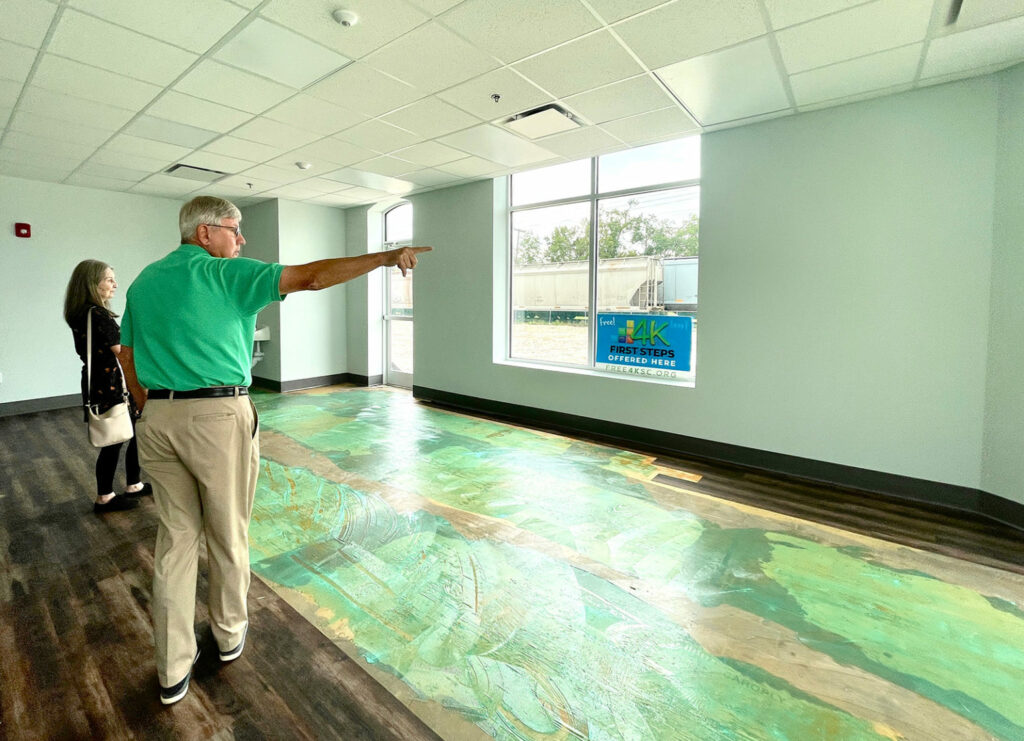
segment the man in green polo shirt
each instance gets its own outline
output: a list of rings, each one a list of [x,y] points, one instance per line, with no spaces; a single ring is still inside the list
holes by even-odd
[[[129,289],[121,327],[122,363],[127,382],[143,415],[136,428],[140,460],[152,482],[159,519],[155,554],[152,608],[161,702],[175,703],[187,693],[192,667],[198,654],[194,630],[196,584],[200,533],[206,534],[209,563],[209,608],[213,635],[223,662],[241,655],[248,625],[246,599],[250,580],[248,530],[258,470],[258,420],[246,388],[251,382],[251,352],[257,312],[292,292],[321,289],[351,280],[381,266],[397,266],[405,273],[429,247],[410,247],[347,258],[334,258],[292,267],[237,257],[245,240],[241,234],[239,209],[224,199],[202,196],[183,205],[179,217],[182,246],[142,271]]]

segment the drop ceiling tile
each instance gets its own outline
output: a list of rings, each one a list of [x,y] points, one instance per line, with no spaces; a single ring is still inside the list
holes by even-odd
[[[584,128],[544,138],[541,143],[543,147],[553,153],[571,160],[586,157],[590,157],[604,152],[623,148],[623,143],[612,135],[595,126]]]
[[[391,196],[387,191],[364,187],[351,187],[336,194],[340,198],[345,199],[353,203],[360,203],[375,202]]]
[[[1009,64],[1024,60],[1024,16],[1013,19],[935,39],[929,45],[921,78],[949,75],[968,70],[992,65]]]
[[[272,146],[280,150],[287,150],[302,146],[320,138],[320,135],[263,117],[258,117],[243,125],[232,132],[232,136]]]
[[[33,78],[33,85],[56,92],[110,104],[121,108],[138,110],[144,107],[162,91],[161,87],[89,65],[45,53],[41,59]]]
[[[605,22],[610,24],[657,6],[665,4],[666,0],[590,0],[590,4],[599,14]]]
[[[46,51],[152,83],[163,85],[168,85],[198,58],[195,54],[70,9],[65,10]]]
[[[264,181],[268,181],[274,183],[276,187],[302,180],[307,177],[307,173],[296,168],[288,169],[279,168],[266,165],[258,165],[238,174],[242,177],[254,177]]]
[[[443,172],[432,168],[428,168],[405,174],[402,178],[418,185],[431,187],[453,183],[461,179],[461,176]]]
[[[277,182],[258,178],[252,175],[237,175],[227,177],[217,182],[217,186],[236,188],[244,192],[249,193],[254,195],[266,191],[279,185]]]
[[[301,183],[278,187],[265,192],[265,195],[273,196],[287,200],[296,201],[300,201],[318,197],[322,197],[323,193],[303,187]]]
[[[112,191],[128,191],[137,181],[137,179],[127,180],[104,177],[79,171],[67,177],[64,181],[65,184],[96,189]]]
[[[223,136],[204,147],[202,150],[237,158],[257,162],[264,162],[279,155],[279,150],[274,147],[230,136]]]
[[[1024,2],[1020,0],[985,0],[981,2],[967,2],[963,3],[956,25],[957,29],[964,30],[990,24],[996,22],[1013,18],[1024,14]]]
[[[174,86],[178,91],[252,113],[260,113],[294,94],[295,90],[284,85],[235,69],[212,60],[205,60]]]
[[[448,135],[439,139],[440,143],[462,150],[499,164],[513,167],[529,164],[551,158],[551,153],[536,144],[524,140],[515,135],[491,125],[483,125]]]
[[[147,111],[148,114],[168,120],[201,126],[203,128],[220,132],[227,132],[252,118],[252,114],[168,89]]]
[[[0,161],[30,167],[36,167],[54,170],[66,170],[70,172],[80,166],[82,160],[78,158],[65,157],[39,152],[13,148],[5,145],[0,148]]]
[[[13,112],[13,108],[11,106],[7,106],[0,103],[0,129],[4,128],[7,124],[8,120]]]
[[[764,0],[767,9],[774,29],[780,29],[864,4],[870,0]]]
[[[831,99],[842,98],[913,82],[924,44],[913,44],[790,76],[790,83],[797,105],[804,106]]]
[[[407,193],[416,186],[410,182],[353,168],[343,168],[326,175],[325,177],[347,184],[398,195]]]
[[[184,164],[205,169],[214,170],[234,174],[250,169],[257,163],[241,159],[213,153],[206,151],[196,151],[179,160]]]
[[[299,94],[263,114],[265,117],[324,135],[334,134],[365,120],[365,116],[335,105],[322,99],[305,94]]]
[[[788,73],[792,74],[888,49],[923,41],[931,18],[933,0],[902,0],[898,2],[877,1],[777,32],[776,39]]]
[[[91,144],[94,148],[112,137],[117,129],[111,128],[98,128],[90,126],[83,126],[64,121],[19,110],[10,121],[8,125],[11,131],[20,131],[37,136],[53,139],[61,139],[81,144]]]
[[[427,141],[393,152],[394,156],[421,166],[431,167],[464,158],[466,153],[433,141]]]
[[[756,0],[718,0],[714,2],[682,2],[674,3],[616,25],[614,29],[650,68],[660,67],[732,45],[763,34],[767,31]]]
[[[708,125],[744,118],[787,108],[790,104],[766,36],[746,43],[674,64],[655,72],[701,124]]]
[[[288,165],[300,160],[309,162],[313,165],[308,174],[321,174],[327,170],[322,169],[325,164],[333,164],[332,170],[340,166],[348,165],[374,157],[377,153],[355,145],[335,138],[329,137],[292,151],[276,160],[272,160],[276,163],[287,160]]]
[[[217,51],[214,56],[220,61],[262,76],[297,89],[304,87],[351,62],[349,58],[282,27],[258,17]]]
[[[510,69],[500,69],[445,91],[438,93],[438,97],[484,120],[489,121],[519,113],[552,101],[552,97],[532,83]],[[492,93],[500,95],[499,102],[494,102],[491,97]]]
[[[494,69],[500,65],[497,60],[463,40],[453,33],[437,23],[428,23],[414,30],[383,48],[365,57],[363,61],[377,69],[404,81],[424,92],[433,92],[456,84]]]
[[[310,203],[314,203],[318,205],[340,208],[345,208],[356,205],[361,203],[360,199],[347,197],[345,195],[346,191],[334,194],[322,195],[308,199]]]
[[[435,97],[428,97],[384,116],[382,120],[416,134],[423,138],[431,138],[482,123],[479,119]]]
[[[382,156],[358,163],[353,166],[357,169],[388,176],[395,177],[400,176],[411,170],[417,169],[417,165],[407,161],[388,156]]]
[[[438,166],[437,169],[443,172],[466,178],[473,178],[482,176],[501,168],[502,166],[496,163],[479,157],[472,156],[461,160]]]
[[[59,139],[44,138],[21,132],[8,131],[2,142],[5,147],[26,152],[38,153],[68,159],[83,160],[90,156],[96,149],[95,145],[77,143]]]
[[[78,172],[82,174],[96,177],[114,179],[125,181],[132,183],[137,182],[155,173],[150,170],[138,170],[116,166],[107,165],[100,163],[90,161],[85,163],[79,168]]]
[[[206,195],[215,196],[226,199],[230,201],[240,208],[244,205],[249,202],[252,197],[249,189],[243,186],[224,185],[222,180],[214,183],[206,184],[194,193],[197,195]]]
[[[153,158],[129,154],[109,148],[103,148],[91,156],[88,162],[92,163],[135,170],[145,171],[149,174],[158,172],[167,168],[174,160],[166,158]]]
[[[247,15],[246,10],[223,0],[176,0],[172,2],[140,2],[136,0],[70,0],[70,5],[111,22],[125,27],[142,30],[171,44],[200,54],[205,52]]]
[[[274,0],[261,10],[262,15],[273,20],[353,59],[358,59],[429,20],[424,12],[400,0],[347,0],[340,4],[334,0]],[[359,19],[356,25],[345,28],[334,22],[330,14],[339,7],[355,12]]]
[[[24,111],[97,128],[119,129],[135,115],[133,111],[115,107],[98,102],[56,93],[29,85],[24,89],[19,105],[19,111]]]
[[[137,156],[150,158],[163,161],[168,163],[176,161],[189,154],[192,150],[190,148],[159,141],[155,141],[125,134],[119,134],[106,144],[105,149]]]
[[[898,85],[840,98],[834,98],[829,100],[797,107],[797,112],[806,112],[823,109],[884,96],[893,95],[914,89],[915,85],[911,83]],[[759,118],[755,118],[744,121],[744,125],[770,119],[786,113],[769,115]],[[921,81],[921,86],[927,84]],[[710,128],[705,131],[715,130]]]
[[[412,102],[424,96],[422,92],[405,83],[390,77],[362,63],[355,63],[304,91],[314,96],[356,111],[370,117],[377,116]]]
[[[30,48],[6,41],[0,39],[0,78],[15,81],[19,83],[24,83],[30,72],[36,56],[35,49]]]
[[[3,150],[0,148],[0,174],[12,177],[51,182],[61,182],[74,170],[73,166],[61,167],[47,167],[11,162],[3,159]]]
[[[248,9],[254,9],[260,5],[264,0],[230,0],[232,3]]]
[[[516,65],[515,69],[537,85],[559,98],[640,74],[645,71],[608,32],[603,31],[572,42],[530,58]]]
[[[463,0],[409,0],[409,2],[425,11],[431,15],[439,15],[462,1]]]
[[[674,102],[661,86],[647,75],[641,75],[636,77],[582,93],[565,99],[565,104],[592,123],[600,123],[663,108]]]
[[[199,181],[191,180],[158,173],[131,187],[130,191],[175,198],[186,195],[196,190],[204,184]]]
[[[535,3],[517,3],[504,0],[467,0],[440,17],[441,22],[481,49],[485,49],[507,64],[582,35],[601,27],[599,23],[578,0],[547,0]]]
[[[318,177],[313,177],[299,182],[299,184],[304,187],[315,191],[321,194],[335,193],[350,187],[338,182],[324,178]]]
[[[17,82],[13,80],[0,79],[0,106],[9,108],[13,107],[21,93],[23,86],[22,82]]]
[[[313,160],[300,154],[305,148],[300,149],[269,160],[264,163],[273,167],[288,170],[297,169],[297,162],[303,162],[310,166],[302,171],[306,176],[314,176],[335,170],[343,164],[322,159]],[[354,159],[372,157],[373,153],[360,150],[362,156]]]
[[[683,111],[676,107],[672,107],[602,124],[601,128],[624,142],[631,144],[647,143],[671,137],[691,134],[699,131],[699,126]]]
[[[125,132],[137,137],[173,144],[193,149],[202,146],[220,134],[216,132],[166,120],[147,115],[143,115],[132,121],[130,125],[125,128]]]
[[[0,38],[36,48],[41,46],[58,6],[50,3],[37,0],[6,0],[0,4]]]
[[[334,138],[377,152],[386,153],[405,147],[421,140],[418,136],[380,120],[371,120],[339,133]]]

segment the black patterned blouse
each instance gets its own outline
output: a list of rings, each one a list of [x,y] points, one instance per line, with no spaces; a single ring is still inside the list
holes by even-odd
[[[83,404],[99,404],[100,413],[122,401],[122,375],[111,347],[120,344],[120,329],[113,316],[103,307],[94,307],[91,314],[93,324],[92,331],[92,370],[90,395],[86,397],[86,349],[87,345],[86,326],[86,318],[91,315],[87,310],[77,319],[72,329],[76,351],[83,362],[81,381]]]

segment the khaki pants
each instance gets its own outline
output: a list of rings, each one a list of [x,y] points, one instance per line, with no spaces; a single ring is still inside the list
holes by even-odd
[[[169,687],[182,680],[190,671],[197,649],[194,631],[199,535],[205,532],[209,559],[209,609],[213,635],[221,651],[228,651],[238,645],[248,624],[246,600],[250,581],[248,530],[258,472],[259,451],[257,414],[248,396],[218,398],[148,401],[137,429],[139,458],[152,484],[159,520],[155,551],[153,598],[152,604],[158,677],[162,686]]]

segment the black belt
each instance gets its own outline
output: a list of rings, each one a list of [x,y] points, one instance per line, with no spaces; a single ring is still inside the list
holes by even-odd
[[[193,399],[241,396],[248,395],[248,388],[241,386],[219,386],[181,391],[175,391],[164,389],[152,389],[148,391],[147,399]]]

